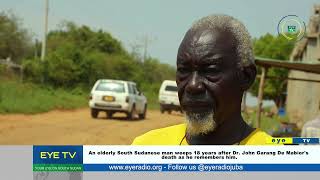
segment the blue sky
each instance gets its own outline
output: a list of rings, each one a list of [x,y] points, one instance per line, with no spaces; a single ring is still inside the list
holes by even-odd
[[[202,17],[210,14],[221,13],[231,15],[241,20],[247,27],[253,37],[258,37],[268,32],[273,34],[277,33],[277,24],[282,17],[291,14],[297,15],[307,23],[310,15],[313,4],[320,3],[320,0],[265,0],[263,1],[253,0],[195,0],[117,0],[50,0],[49,25],[49,30],[56,29],[58,24],[63,20],[69,20],[79,24],[84,24],[96,29],[101,28],[109,32],[120,40],[129,51],[131,51],[130,44],[141,43],[142,37],[147,36],[152,40],[148,49],[148,54],[159,59],[160,61],[174,65],[179,44],[187,30],[194,21]],[[41,39],[42,37],[44,18],[44,0],[0,0],[0,10],[11,10],[16,14],[23,19],[24,26],[34,33],[35,38]]]

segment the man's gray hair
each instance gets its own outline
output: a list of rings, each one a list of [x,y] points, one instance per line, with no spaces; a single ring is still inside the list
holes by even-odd
[[[213,28],[218,28],[223,30],[227,30],[234,35],[235,38],[237,42],[237,47],[236,51],[237,55],[240,59],[240,66],[243,67],[248,66],[252,64],[254,64],[254,58],[251,39],[250,35],[245,26],[238,20],[230,16],[226,15],[211,15],[202,18],[194,23],[191,28],[190,30],[192,31],[196,30],[201,27],[206,26],[210,29]]]

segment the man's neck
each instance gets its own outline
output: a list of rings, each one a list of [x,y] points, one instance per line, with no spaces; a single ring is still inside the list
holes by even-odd
[[[254,129],[247,124],[243,119],[240,114],[236,116],[225,121],[217,127],[215,131],[209,133],[204,135],[192,135],[187,133],[189,132],[186,132],[186,139],[188,143],[188,144],[193,145],[226,145],[237,144],[239,143],[254,131]]]

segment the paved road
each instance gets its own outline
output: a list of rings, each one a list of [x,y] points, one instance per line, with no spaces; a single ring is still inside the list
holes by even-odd
[[[124,115],[119,113],[112,119],[106,119],[105,113],[100,113],[98,119],[91,119],[88,107],[87,108],[68,111],[63,111],[59,110],[33,115],[14,114],[8,115],[0,115],[0,144],[11,144],[15,145],[20,144],[59,144],[63,145],[84,144],[88,145],[95,144],[130,144],[135,137],[143,133],[153,129],[172,125],[182,123],[184,118],[180,113],[166,114],[162,114],[156,110],[149,110],[145,120],[126,120]]]

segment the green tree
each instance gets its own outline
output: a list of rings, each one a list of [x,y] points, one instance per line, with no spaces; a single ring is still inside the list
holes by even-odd
[[[279,60],[283,60],[285,61],[289,59],[292,50],[294,46],[294,44],[281,36],[274,36],[270,34],[267,34],[257,39],[253,39],[254,51],[255,56],[266,58],[270,58]],[[273,100],[278,107],[281,106],[285,99],[285,95],[287,86],[286,81],[283,81],[283,78],[288,78],[288,70],[280,68],[269,68],[268,71],[267,76],[274,77],[278,77],[275,79],[266,79],[264,90],[264,99]],[[255,81],[250,91],[253,95],[257,96],[258,93],[259,81]],[[258,66],[258,73],[259,75],[262,69]]]
[[[12,13],[10,12],[0,12],[0,59],[4,59],[10,57],[12,61],[19,63],[20,63],[22,58],[26,56],[31,54],[32,50],[31,36],[27,30],[22,27],[21,20]]]
[[[59,29],[57,30],[50,31],[48,35],[48,48],[50,52],[56,50],[59,46],[65,42],[71,42],[75,44],[83,51],[98,51],[109,54],[122,54],[126,52],[119,41],[111,36],[111,34],[102,30],[94,31],[90,29],[87,25],[78,26],[72,22],[64,21],[59,25]]]
[[[151,57],[142,62],[138,57],[133,54],[128,53],[123,47],[119,41],[113,37],[108,32],[101,30],[94,31],[89,26],[78,26],[71,22],[63,22],[57,30],[49,31],[47,45],[47,55],[43,62],[36,58],[29,58],[24,61],[24,65],[26,78],[30,81],[38,83],[44,83],[48,87],[52,86],[60,88],[80,88],[88,91],[98,79],[113,79],[133,81],[137,83],[138,87],[148,98],[150,104],[157,104],[158,92],[162,81],[168,79],[175,80],[175,69],[169,65],[160,63],[160,61]]]
[[[41,83],[43,79],[45,67],[44,65],[39,58],[35,58],[33,59],[26,59],[24,60],[22,66],[23,64],[24,70],[25,80],[27,80],[31,81],[35,83]]]

